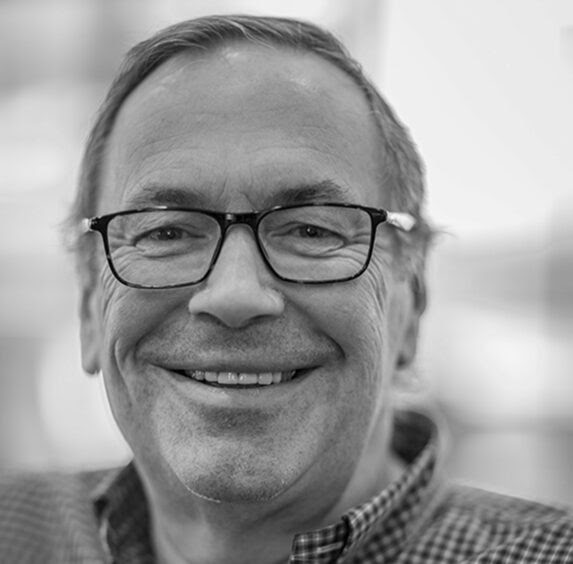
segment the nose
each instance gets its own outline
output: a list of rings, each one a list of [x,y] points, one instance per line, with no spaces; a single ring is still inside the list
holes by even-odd
[[[241,328],[261,318],[280,316],[284,309],[284,300],[282,295],[272,287],[273,277],[261,257],[252,233],[247,226],[237,225],[229,229],[216,262],[207,279],[190,298],[188,309],[192,314],[212,316],[231,328]]]

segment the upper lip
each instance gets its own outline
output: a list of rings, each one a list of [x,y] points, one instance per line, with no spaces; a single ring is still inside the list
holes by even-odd
[[[169,350],[156,351],[148,357],[148,362],[160,368],[176,372],[189,371],[252,373],[284,372],[308,370],[327,365],[335,360],[337,356],[331,349],[314,350],[302,347],[294,352],[281,351],[280,347],[263,350],[244,349],[240,351],[232,351],[216,348],[202,348],[195,346],[186,347],[190,354],[186,356],[183,349],[179,354],[170,354]]]

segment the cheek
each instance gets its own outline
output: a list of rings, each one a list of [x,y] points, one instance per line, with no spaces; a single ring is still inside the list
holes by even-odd
[[[101,298],[100,302],[101,308],[101,314],[105,340],[105,353],[108,357],[112,356],[118,340],[121,342],[123,337],[128,337],[130,341],[137,338],[137,326],[138,316],[142,311],[141,307],[134,307],[133,303],[133,290],[123,286],[116,281],[108,270],[104,270],[100,278]],[[135,335],[133,332],[134,328],[136,331]]]
[[[134,365],[139,342],[151,331],[158,326],[171,308],[169,300],[161,299],[152,291],[135,289],[124,286],[115,280],[109,270],[105,269],[102,273],[100,279],[100,301],[101,325],[104,339],[103,344],[103,365],[115,379],[121,379],[123,374],[130,374],[125,369],[127,365]]]
[[[160,300],[153,292],[125,287],[116,281],[109,272],[104,271],[100,279],[101,294],[100,299],[101,323],[103,336],[101,365],[107,394],[112,412],[119,427],[129,443],[133,445],[137,443],[139,435],[145,428],[145,420],[154,404],[153,391],[142,377],[141,367],[137,357],[140,342],[161,323],[161,319],[170,309],[164,300]]]
[[[396,265],[384,257],[374,257],[368,270],[358,280],[360,284],[349,307],[349,320],[356,320],[348,325],[356,336],[356,352],[360,357],[356,362],[364,371],[364,377],[372,394],[379,398],[387,397],[395,380],[396,367],[402,346],[402,341],[408,317],[408,305],[405,300],[406,293],[405,284],[396,273]]]
[[[388,270],[384,268],[385,264],[380,261],[373,260],[369,268],[357,281],[358,283],[349,305],[352,309],[353,313],[351,318],[354,322],[354,328],[366,347],[373,348],[371,352],[379,356],[386,346],[387,316],[389,301],[389,291],[390,283],[389,276],[385,274]]]
[[[384,273],[388,271],[380,261],[373,261],[368,270],[359,278],[347,284],[342,284],[335,287],[337,292],[334,306],[322,308],[326,316],[324,327],[330,336],[337,342],[344,354],[348,370],[368,380],[370,389],[379,387],[383,370],[385,357],[389,355],[387,314],[389,309],[388,296],[388,289],[390,282]]]
[[[104,270],[100,277],[100,304],[101,328],[103,335],[101,364],[105,384],[111,408],[117,421],[122,428],[120,419],[124,413],[128,413],[134,399],[130,399],[129,387],[123,376],[125,372],[122,367],[133,343],[137,341],[140,328],[138,328],[138,313],[142,309],[131,306],[130,289],[121,285],[116,281],[108,270]]]
[[[101,308],[102,318],[106,324],[113,315],[114,309],[114,304],[121,299],[122,294],[125,294],[125,288],[117,282],[107,267],[101,271],[99,278],[100,281],[98,287],[100,288],[101,296],[100,300]]]

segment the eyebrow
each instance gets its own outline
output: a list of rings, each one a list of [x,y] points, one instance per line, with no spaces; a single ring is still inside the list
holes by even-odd
[[[261,204],[258,208],[272,207],[278,205],[291,205],[322,202],[332,202],[353,203],[355,199],[348,189],[329,179],[314,183],[306,183],[293,186],[283,186],[271,191],[262,193]],[[190,187],[169,187],[153,185],[141,187],[137,194],[127,200],[126,205],[134,207],[144,207],[158,205],[210,209],[214,207],[209,196]]]
[[[274,193],[269,195],[269,199],[273,201],[275,205],[289,205],[322,202],[340,202],[349,203],[354,201],[348,189],[344,188],[332,180],[327,179],[317,183],[310,183],[281,189]]]
[[[167,187],[163,186],[152,185],[141,188],[137,194],[127,200],[130,206],[141,207],[157,205],[164,205],[182,207],[204,207],[207,203],[207,198],[201,193],[191,188]]]

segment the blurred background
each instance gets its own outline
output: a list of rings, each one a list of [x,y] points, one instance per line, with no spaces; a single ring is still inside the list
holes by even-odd
[[[341,37],[409,127],[428,165],[429,214],[443,232],[429,264],[430,307],[425,321],[418,366],[420,385],[410,393],[437,406],[448,423],[451,437],[447,468],[456,478],[500,491],[573,505],[573,3],[569,0],[291,0],[287,1],[193,0],[0,0],[0,468],[79,468],[119,463],[130,456],[109,416],[100,380],[83,374],[80,365],[75,291],[71,262],[62,249],[58,228],[71,200],[83,143],[98,105],[125,51],[135,42],[177,20],[210,13],[241,12],[301,17],[325,25]]]

